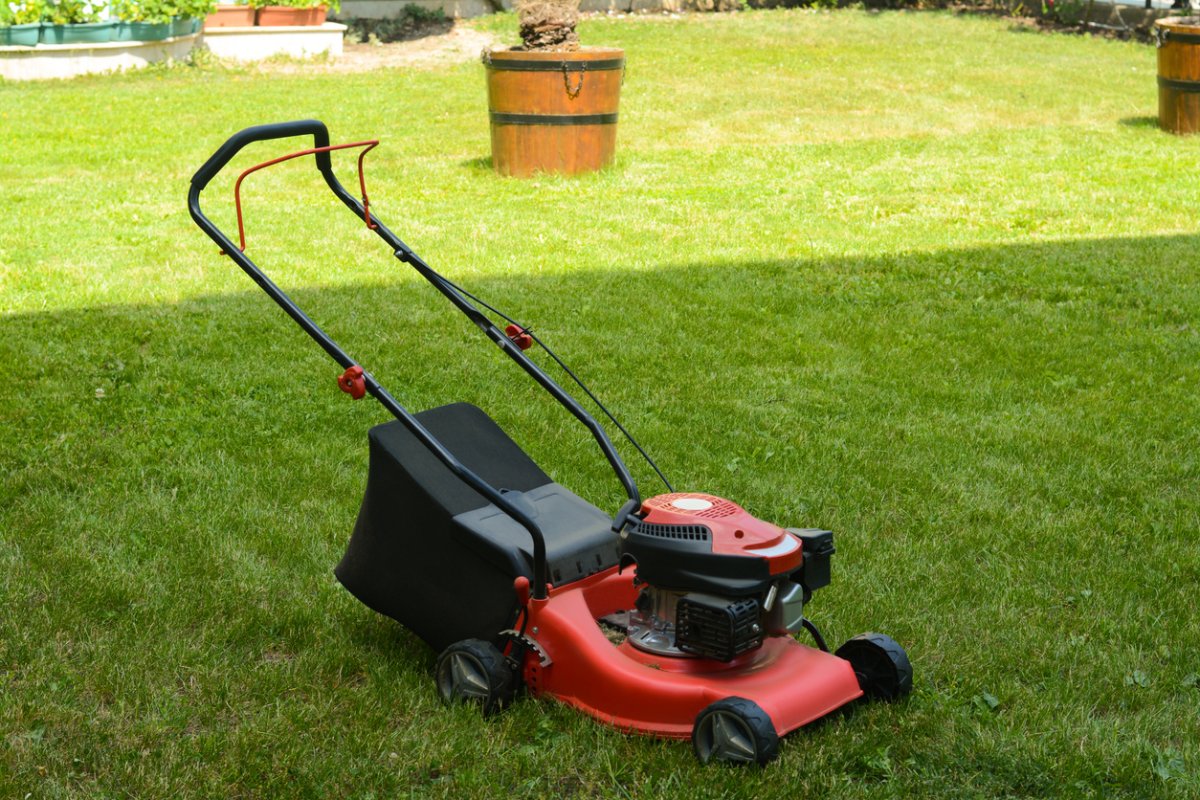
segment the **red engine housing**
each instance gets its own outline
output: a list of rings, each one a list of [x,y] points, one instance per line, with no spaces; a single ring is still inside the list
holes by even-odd
[[[798,539],[779,526],[756,518],[732,501],[712,495],[700,493],[673,493],[656,496],[644,501],[642,507],[645,522],[668,525],[702,524],[711,531],[712,552],[716,555],[738,556],[764,559],[768,564],[768,573],[773,576],[793,572],[801,566],[803,559],[802,545]]]

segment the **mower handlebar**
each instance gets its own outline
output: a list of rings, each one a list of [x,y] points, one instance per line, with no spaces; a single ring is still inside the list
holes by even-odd
[[[397,258],[414,268],[500,347],[591,432],[631,498],[614,522],[614,531],[619,531],[640,504],[640,495],[628,469],[596,420],[522,352],[516,344],[464,296],[460,289],[435,272],[384,224],[367,216],[366,204],[349,193],[334,174],[328,148],[331,143],[326,125],[316,119],[253,126],[233,134],[193,175],[188,195],[188,208],[196,224],[244,271],[340,366],[347,369],[357,366],[355,361],[344,351],[277,286],[201,211],[200,195],[209,182],[249,143],[312,134],[317,166],[330,190],[359,218],[370,220],[370,228],[388,244]],[[533,571],[532,598],[545,598],[548,579],[544,536],[536,521],[502,493],[457,460],[412,414],[405,409],[368,373],[362,373],[363,388],[407,427],[447,468],[529,532],[533,543]]]
[[[191,182],[196,191],[202,191],[207,185],[236,154],[247,145],[256,142],[311,134],[314,138],[314,148],[329,147],[330,140],[327,128],[321,121],[310,119],[254,126],[244,129],[231,136],[195,173]],[[329,152],[319,152],[315,154],[318,168],[322,173],[329,173],[332,168]]]

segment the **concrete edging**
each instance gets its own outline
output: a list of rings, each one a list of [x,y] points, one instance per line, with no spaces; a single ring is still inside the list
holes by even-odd
[[[71,78],[76,76],[140,68],[169,59],[184,60],[196,46],[204,45],[217,56],[242,61],[255,61],[278,55],[286,55],[301,58],[324,54],[335,58],[343,53],[343,35],[347,26],[334,22],[327,22],[320,26],[223,27],[152,42],[129,41],[56,45],[40,44],[35,47],[0,46],[0,78],[15,81]]]
[[[241,61],[256,61],[277,55],[284,55],[301,58],[324,54],[335,58],[343,53],[343,36],[346,26],[335,22],[326,22],[320,26],[269,26],[223,27],[207,29],[202,33],[202,42],[215,56]]]
[[[12,81],[69,78],[80,75],[140,68],[167,59],[182,59],[188,56],[202,34],[194,33],[151,42],[131,41],[60,45],[40,44],[35,47],[5,46],[0,48],[0,77]]]

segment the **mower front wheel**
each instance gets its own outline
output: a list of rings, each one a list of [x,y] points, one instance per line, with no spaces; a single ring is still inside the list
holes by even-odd
[[[436,668],[436,680],[439,694],[445,703],[468,702],[478,704],[485,716],[495,712],[509,703],[515,694],[515,678],[511,666],[496,646],[490,642],[478,639],[468,639],[450,645],[438,658]]]
[[[837,650],[834,654],[850,662],[865,697],[870,700],[896,700],[912,691],[913,684],[913,669],[905,651],[897,642],[887,635],[878,633],[864,633],[850,639]]]
[[[694,752],[701,763],[716,761],[741,765],[750,764],[765,765],[778,756],[778,735],[768,715],[754,702],[740,697],[730,697],[711,704],[699,713],[694,723],[692,737]]]

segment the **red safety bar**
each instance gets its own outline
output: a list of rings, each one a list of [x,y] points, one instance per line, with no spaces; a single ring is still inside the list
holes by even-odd
[[[378,226],[371,221],[368,196],[365,187],[364,158],[367,153],[379,144],[378,139],[306,149],[286,155],[252,166],[241,173],[235,182],[235,205],[237,217],[239,240],[239,249],[244,253],[246,246],[242,207],[240,197],[240,188],[243,180],[250,174],[264,168],[298,157],[324,152],[360,147],[364,148],[358,158],[358,169],[364,214],[364,221],[369,229],[375,230]]]

